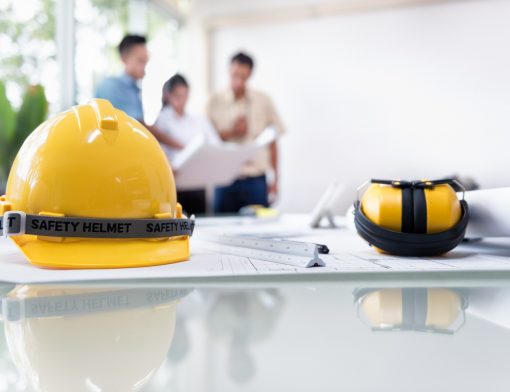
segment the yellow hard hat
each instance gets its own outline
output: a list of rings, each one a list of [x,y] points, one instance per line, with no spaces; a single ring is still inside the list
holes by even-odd
[[[53,268],[106,268],[148,266],[183,261],[189,258],[189,236],[193,233],[194,220],[183,216],[181,207],[176,201],[176,191],[173,175],[165,155],[155,138],[144,126],[112,106],[107,100],[93,99],[89,104],[76,106],[41,124],[27,139],[18,153],[10,172],[5,196],[0,197],[0,233],[11,237],[32,264]]]
[[[2,300],[5,336],[10,354],[18,370],[31,384],[35,391],[129,391],[142,389],[165,361],[173,340],[176,322],[176,309],[179,301],[192,290],[173,288],[135,288],[108,290],[97,288],[35,285],[19,285]]]

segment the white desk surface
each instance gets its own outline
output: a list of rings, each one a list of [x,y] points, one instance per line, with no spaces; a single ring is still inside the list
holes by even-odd
[[[428,391],[507,391],[510,379],[507,362],[510,348],[510,276],[506,266],[510,253],[510,241],[486,241],[473,245],[461,245],[440,263],[471,263],[471,270],[431,268],[429,261],[419,261],[425,269],[399,268],[360,272],[359,266],[343,272],[314,269],[289,272],[277,265],[265,267],[281,270],[250,275],[239,269],[237,274],[207,270],[227,255],[200,255],[192,244],[193,254],[191,262],[152,268],[100,271],[47,271],[31,266],[11,243],[0,241],[0,272],[2,279],[17,282],[66,281],[49,285],[0,283],[1,312],[0,321],[0,390],[31,392],[38,390],[74,391],[94,380],[94,390],[191,391],[383,391]],[[337,258],[348,253],[359,258],[359,264],[371,263],[376,266],[398,263],[398,259],[378,255],[354,234],[345,229],[312,231],[307,228],[307,216],[286,214],[280,221],[266,224],[217,222],[216,230],[235,229],[235,233],[257,233],[300,234],[297,238],[326,243]],[[403,329],[397,316],[393,325],[384,324],[385,332],[373,331],[357,298],[360,292],[400,293],[405,288],[405,295],[430,294],[438,300],[410,308],[397,301],[379,301],[376,314],[391,317],[405,313],[416,322]],[[131,305],[131,300],[115,301],[132,290],[136,299],[166,298],[175,289],[195,289],[168,308],[148,305],[135,311],[121,307]],[[171,334],[154,335],[154,309],[172,312]],[[129,371],[118,363],[153,364],[154,370],[145,377]],[[441,316],[452,334],[433,333],[434,325],[426,316],[430,313]],[[10,322],[8,310],[18,310],[23,317]],[[209,231],[199,220],[197,230]],[[463,307],[455,306],[457,297],[463,299]],[[58,317],[43,314],[61,311]],[[91,311],[77,313],[74,307]],[[30,382],[40,387],[32,390]],[[251,261],[261,267],[263,262]]]
[[[217,218],[197,220],[197,232],[205,232],[260,235],[326,244],[330,249],[330,255],[323,256],[327,267],[302,268],[225,254],[208,252],[202,249],[197,239],[192,239],[191,246],[192,255],[189,262],[153,267],[109,270],[47,270],[30,265],[21,253],[9,240],[0,239],[0,281],[17,283],[81,282],[102,281],[100,282],[146,280],[156,283],[163,281],[170,284],[214,285],[223,283],[263,285],[275,282],[324,282],[377,280],[382,282],[395,280],[420,281],[441,281],[447,285],[448,281],[462,279],[468,280],[477,279],[505,280],[510,278],[510,240],[486,240],[479,243],[465,244],[444,256],[433,258],[403,258],[381,255],[371,248],[354,233],[345,228],[329,229],[312,229],[308,227],[309,216],[301,214],[286,214],[275,220],[265,221],[250,219]]]

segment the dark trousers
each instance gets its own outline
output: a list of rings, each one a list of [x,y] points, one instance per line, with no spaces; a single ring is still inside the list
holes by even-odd
[[[214,206],[214,213],[237,213],[242,207],[250,205],[262,205],[268,208],[268,200],[266,176],[264,175],[254,177],[250,177],[239,179],[234,182],[230,185],[225,187],[218,187],[215,189]]]
[[[182,205],[184,213],[189,217],[193,214],[197,215],[206,213],[206,192],[203,188],[198,190],[177,191],[177,201]]]

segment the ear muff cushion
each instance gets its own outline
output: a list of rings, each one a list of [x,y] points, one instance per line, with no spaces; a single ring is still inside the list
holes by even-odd
[[[456,292],[450,289],[436,288],[430,288],[427,293],[428,307],[427,317],[425,323],[428,327],[443,328],[448,328],[458,319],[459,315],[464,309],[463,298]]]
[[[368,187],[361,200],[363,212],[371,221],[389,230],[402,231],[402,213],[403,209],[402,200],[402,190],[400,189],[388,186],[381,186],[378,184],[373,184]]]
[[[449,229],[455,225],[460,220],[462,213],[456,193],[450,185],[442,184],[443,185],[438,185],[432,189],[424,189],[427,213],[426,215],[427,223],[427,233],[438,233]]]
[[[381,290],[377,289],[360,289],[359,293],[355,293],[355,301],[358,302],[364,315],[372,327],[379,327],[382,325],[401,325],[403,321],[402,318],[402,291],[398,288],[386,289]]]
[[[391,254],[402,256],[433,256],[448,252],[454,248],[461,242],[464,237],[469,218],[469,213],[468,206],[465,200],[461,200],[460,203],[462,214],[460,220],[451,229],[444,231],[430,234],[414,233],[403,233],[383,228],[373,223],[364,215],[359,200],[355,204],[355,226],[359,235],[370,244]]]

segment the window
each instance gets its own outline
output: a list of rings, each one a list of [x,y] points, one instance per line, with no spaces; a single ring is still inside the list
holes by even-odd
[[[77,92],[76,103],[86,103],[93,95],[95,87],[105,76],[121,72],[122,67],[116,48],[128,27],[128,0],[80,0],[75,3],[76,33],[75,72]]]
[[[56,106],[59,98],[60,90],[58,75],[59,71],[57,60],[57,47],[55,39],[56,22],[55,17],[55,0],[26,0],[22,1],[10,0],[2,0],[0,4],[0,41],[1,55],[0,80],[6,83],[7,96],[14,107],[19,107],[23,95],[28,84],[42,84],[45,89],[46,96],[50,105],[50,111],[58,110]]]
[[[148,47],[150,55],[150,59],[146,71],[146,75],[143,81],[142,95],[144,108],[145,121],[150,124],[154,122],[159,112],[161,105],[162,86],[174,73],[178,71],[178,43],[179,23],[167,14],[161,12],[159,8],[152,6],[148,8]]]

